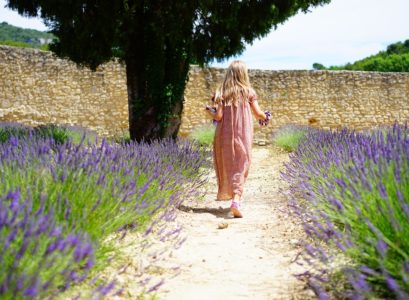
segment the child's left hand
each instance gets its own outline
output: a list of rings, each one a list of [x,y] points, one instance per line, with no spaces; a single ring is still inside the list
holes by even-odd
[[[265,111],[266,119],[262,120],[261,118],[259,121],[259,125],[262,126],[266,126],[268,125],[272,115],[271,114],[269,111]]]
[[[213,113],[217,112],[216,111],[216,109],[217,108],[213,107],[206,105],[206,108],[205,109]]]

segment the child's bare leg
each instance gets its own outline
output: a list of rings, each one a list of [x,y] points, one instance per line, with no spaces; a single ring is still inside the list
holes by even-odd
[[[241,212],[240,211],[240,200],[241,196],[237,194],[234,194],[231,206],[231,211],[232,213],[235,218],[242,218],[243,216]]]

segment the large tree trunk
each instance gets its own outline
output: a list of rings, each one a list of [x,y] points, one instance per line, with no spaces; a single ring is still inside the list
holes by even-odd
[[[157,117],[158,111],[154,104],[146,96],[146,88],[143,72],[138,64],[135,60],[127,60],[126,63],[127,88],[128,94],[129,130],[131,139],[137,141],[157,139],[160,138],[160,127],[157,121]]]
[[[148,141],[163,138],[176,138],[181,122],[181,116],[183,108],[183,96],[188,74],[191,51],[191,39],[187,38],[191,33],[191,29],[195,6],[184,2],[178,3],[163,1],[153,1],[143,5],[136,10],[138,23],[126,27],[136,29],[129,42],[125,60],[126,66],[129,112],[129,126],[131,139],[138,141],[144,140]],[[174,14],[175,5],[180,5],[179,11],[186,15],[182,20],[186,24],[182,24],[179,16]]]
[[[181,123],[181,114],[182,116],[184,101],[183,103],[184,98],[182,94],[182,98],[177,102],[175,104],[172,108],[171,112],[172,116],[168,121],[168,125],[164,130],[164,137],[170,137],[174,139],[176,139],[178,135],[179,130]]]
[[[156,74],[152,69],[150,74],[146,74],[146,67],[137,59],[128,59],[126,62],[126,68],[128,99],[129,123],[130,139],[137,141],[147,141],[164,138],[176,138],[181,124],[181,116],[183,109],[183,96],[188,70],[188,63],[186,59],[177,62],[178,67],[174,69],[176,61],[172,60],[167,62],[162,66],[156,66],[161,70],[160,74]],[[153,78],[154,83],[148,78]],[[163,78],[158,78],[161,74]]]

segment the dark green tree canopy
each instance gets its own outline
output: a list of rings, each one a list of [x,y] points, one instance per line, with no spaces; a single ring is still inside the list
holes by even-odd
[[[178,41],[182,39],[191,40],[194,59],[200,63],[205,63],[215,59],[221,60],[242,52],[246,43],[251,43],[255,39],[266,35],[272,28],[285,21],[300,10],[307,12],[310,7],[330,2],[330,0],[321,0],[229,1],[212,0],[198,1],[161,1],[149,0],[143,1],[121,0],[101,1],[95,0],[36,0],[32,1],[20,0],[8,0],[8,7],[18,11],[21,15],[33,17],[37,16],[41,17],[59,39],[53,49],[58,54],[69,57],[74,61],[94,67],[109,60],[115,56],[123,57],[129,48],[129,43],[134,42],[128,38],[147,25],[152,29],[163,31],[164,36],[171,40]]]
[[[26,16],[40,16],[58,39],[50,48],[60,56],[67,57],[76,62],[94,69],[100,64],[109,60],[113,57],[118,57],[124,61],[127,67],[127,76],[131,137],[135,139],[175,136],[178,130],[183,103],[183,94],[190,60],[203,64],[215,59],[221,60],[242,52],[246,44],[267,34],[270,30],[300,11],[307,12],[310,7],[327,3],[331,0],[244,0],[240,1],[206,0],[175,1],[153,0],[7,0],[9,7]]]

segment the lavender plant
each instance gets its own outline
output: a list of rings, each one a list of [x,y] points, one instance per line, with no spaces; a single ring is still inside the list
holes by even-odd
[[[0,299],[32,299],[44,297],[47,290],[66,289],[71,283],[83,280],[94,263],[94,247],[86,234],[79,232],[75,233],[65,230],[64,225],[57,224],[51,210],[45,213],[44,204],[49,199],[43,198],[43,203],[38,209],[34,210],[31,196],[25,199],[21,198],[19,190],[13,190],[5,193],[0,199],[0,242],[2,246],[0,253]]]
[[[74,143],[79,144],[85,138],[85,143],[95,143],[97,139],[96,133],[88,129],[77,126],[60,125],[50,124],[40,125],[36,127],[32,127],[17,123],[7,122],[2,122],[0,125],[0,143],[8,142],[11,137],[16,137],[20,139],[44,139],[51,138],[57,143],[65,143],[69,138]]]
[[[129,228],[140,230],[149,230],[148,225],[154,216],[159,214],[164,218],[173,218],[168,212],[168,207],[177,205],[186,197],[197,196],[204,181],[208,154],[195,145],[186,141],[165,140],[148,143],[133,143],[125,144],[109,143],[104,140],[99,144],[75,144],[70,140],[64,143],[60,143],[51,138],[38,137],[30,139],[10,136],[8,142],[0,144],[0,194],[4,197],[10,191],[19,191],[21,199],[30,199],[30,210],[26,213],[28,218],[32,218],[35,224],[40,216],[36,211],[47,216],[46,221],[40,221],[50,228],[59,228],[61,235],[58,239],[63,239],[68,236],[87,237],[83,241],[89,243],[93,250],[91,254],[99,264],[106,258],[107,248],[101,243],[108,235]],[[65,266],[64,261],[60,262],[57,256],[48,263],[38,263],[37,275],[41,278],[45,278],[46,274],[53,274],[53,264]],[[46,249],[50,243],[49,235],[45,234],[43,238],[39,239],[37,248]],[[0,279],[14,276],[15,268],[0,269]],[[26,259],[19,268],[24,275],[32,266]],[[51,285],[36,285],[40,294],[52,289]],[[44,252],[34,252],[34,260],[41,262]],[[12,265],[20,258],[12,256],[10,251],[7,259]],[[8,229],[0,224],[0,234],[10,235]],[[73,270],[81,271],[83,267],[72,263]],[[21,233],[24,237],[30,228],[22,227]],[[4,289],[0,289],[0,298],[6,293]]]
[[[311,285],[323,299],[329,297],[327,291],[331,289],[335,295],[353,299],[384,298],[409,299],[409,206],[409,131],[407,126],[396,125],[392,128],[368,134],[362,134],[347,130],[338,132],[318,131],[307,134],[306,141],[300,145],[287,165],[283,176],[290,184],[292,192],[291,203],[300,217],[304,220],[304,227],[311,240],[305,247],[304,260],[315,268],[302,276],[309,278]]]

